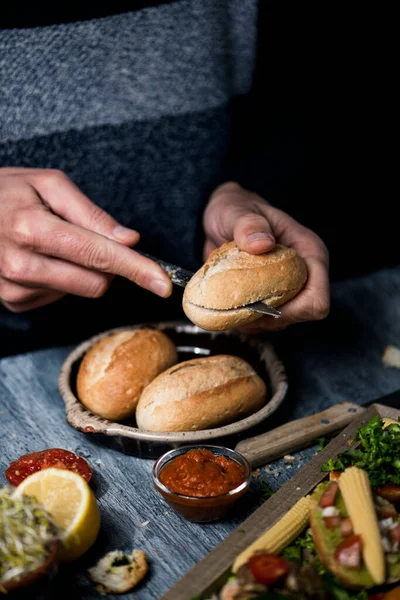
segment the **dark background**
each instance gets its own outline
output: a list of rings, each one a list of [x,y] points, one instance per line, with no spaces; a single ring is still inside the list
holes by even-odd
[[[260,49],[256,90],[258,111],[253,130],[263,133],[258,139],[258,154],[269,157],[274,175],[271,188],[264,191],[276,204],[319,233],[331,250],[331,278],[344,278],[400,263],[398,220],[399,193],[395,167],[396,142],[394,76],[395,72],[392,23],[396,20],[386,7],[367,8],[359,3],[304,3],[260,2]],[[252,145],[252,134],[245,143]]]

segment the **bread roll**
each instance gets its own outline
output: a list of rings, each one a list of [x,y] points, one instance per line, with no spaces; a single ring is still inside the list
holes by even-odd
[[[177,352],[174,343],[163,333],[157,330],[147,329],[137,329],[124,331],[112,334],[97,342],[85,355],[80,365],[77,378],[77,390],[79,399],[89,410],[98,415],[113,421],[123,420],[133,415],[137,404],[144,387],[152,381],[157,375],[177,362]]]
[[[277,244],[274,249],[267,253],[259,255],[253,255],[239,250],[235,242],[228,242],[213,251],[209,256],[206,262],[194,275],[186,286],[183,297],[183,309],[186,315],[193,323],[206,330],[219,331],[230,329],[259,319],[262,315],[242,307],[248,304],[261,301],[273,307],[278,307],[294,297],[304,287],[307,277],[307,269],[304,261],[293,249]]]
[[[137,406],[136,419],[139,428],[151,431],[191,431],[212,428],[236,421],[260,409],[265,403],[267,390],[264,382],[245,360],[231,355],[218,355],[195,359],[179,363],[158,376],[145,388]]]

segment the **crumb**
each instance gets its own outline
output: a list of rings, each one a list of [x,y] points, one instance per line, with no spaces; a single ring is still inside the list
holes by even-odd
[[[139,524],[142,526],[146,526],[151,522],[149,521],[145,521]]]
[[[292,462],[296,461],[296,458],[294,456],[290,455],[285,455],[283,458],[285,462]]]
[[[252,476],[256,478],[259,477],[260,473],[260,469],[259,468],[253,471],[252,472]]]
[[[288,464],[290,465],[286,465],[286,469],[291,469],[292,467],[292,465]]]
[[[382,364],[386,367],[391,367],[400,369],[400,348],[390,344],[386,346],[386,347],[382,356]]]
[[[270,465],[268,464],[266,465],[265,466],[265,470],[268,471],[270,467]]]
[[[300,491],[301,489],[301,487],[296,487],[296,491]]]
[[[90,578],[96,586],[97,591],[102,594],[124,593],[130,590],[142,580],[148,571],[147,558],[145,553],[140,550],[134,549],[130,555],[125,553],[120,550],[115,550],[107,553],[104,557],[100,559],[96,565],[88,570]]]
[[[11,437],[16,437],[17,434],[15,433],[10,434],[13,436]]]

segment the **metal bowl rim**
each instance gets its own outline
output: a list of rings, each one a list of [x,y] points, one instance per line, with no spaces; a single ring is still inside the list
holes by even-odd
[[[73,428],[88,434],[96,434],[133,439],[145,442],[166,443],[178,443],[187,444],[207,441],[241,433],[261,423],[279,407],[287,394],[288,386],[286,371],[270,342],[260,338],[230,331],[224,332],[209,332],[189,323],[181,321],[170,321],[168,322],[155,322],[143,323],[110,329],[95,335],[76,346],[63,362],[58,379],[58,387],[66,407],[66,420]],[[268,369],[268,375],[271,380],[270,369],[274,369],[275,377],[277,381],[275,391],[264,406],[259,410],[245,418],[223,426],[204,430],[180,432],[152,432],[121,423],[109,421],[92,413],[84,407],[71,388],[70,382],[71,372],[73,367],[93,345],[108,335],[122,331],[140,329],[145,327],[155,328],[162,331],[174,328],[177,333],[182,332],[208,334],[212,338],[218,336],[232,336],[251,346],[262,346],[262,353],[266,355],[264,359]]]

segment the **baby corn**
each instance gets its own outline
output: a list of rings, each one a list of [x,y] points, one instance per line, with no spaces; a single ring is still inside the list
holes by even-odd
[[[373,580],[377,584],[382,584],[385,580],[385,562],[384,553],[380,537],[379,526],[374,505],[371,488],[368,477],[365,471],[356,467],[348,467],[341,475],[339,479],[339,487],[353,527],[354,533],[360,535],[362,540],[362,553],[365,564]]]
[[[259,538],[238,556],[233,565],[232,570],[235,573],[257,551],[263,551],[273,554],[278,554],[288,545],[297,538],[307,525],[309,521],[309,510],[310,496],[306,496],[298,501],[281,519]]]

